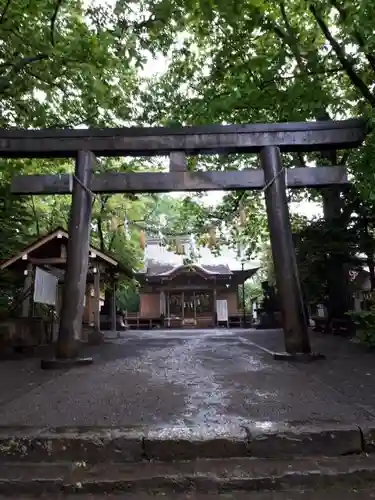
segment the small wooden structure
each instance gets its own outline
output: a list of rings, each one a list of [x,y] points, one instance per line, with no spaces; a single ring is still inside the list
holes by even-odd
[[[238,290],[245,280],[254,275],[257,269],[231,271],[227,265],[200,265],[196,264],[180,265],[150,263],[145,271],[136,275],[141,286],[140,291],[140,310],[139,317],[128,316],[128,326],[152,327],[157,326],[171,328],[202,328],[213,327],[221,322],[229,326],[244,326],[244,311],[239,308],[239,301]],[[226,316],[218,318],[217,309],[224,301],[227,312]]]
[[[3,323],[12,324],[15,331],[14,324],[22,325],[23,331],[22,335],[16,332],[17,342],[22,342],[26,344],[39,344],[53,341],[57,339],[58,328],[62,304],[62,293],[65,281],[65,271],[67,260],[67,248],[69,237],[68,233],[62,228],[58,228],[26,247],[16,255],[1,263],[0,268],[2,272],[8,271],[20,276],[24,275],[24,287],[22,295],[14,300],[21,300],[19,314],[10,318],[4,318]],[[115,294],[116,281],[124,270],[117,260],[90,245],[88,256],[88,270],[85,288],[83,316],[81,328],[77,327],[75,340],[87,341],[90,330],[100,332],[100,311],[104,301],[104,289],[111,286],[111,328],[116,331],[116,317]],[[50,312],[54,311],[49,320],[53,326],[47,336],[40,332],[40,336],[34,335],[28,335],[27,325],[35,325],[35,318],[41,318],[41,311],[37,304],[45,304],[50,306]]]

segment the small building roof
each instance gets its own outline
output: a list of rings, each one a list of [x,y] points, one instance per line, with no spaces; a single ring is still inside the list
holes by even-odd
[[[142,281],[148,281],[155,282],[163,280],[169,280],[174,278],[178,274],[186,272],[195,272],[204,276],[210,279],[226,279],[235,281],[239,283],[243,283],[247,279],[254,275],[258,270],[258,266],[251,269],[235,270],[230,270],[229,266],[221,264],[215,265],[203,265],[194,263],[182,265],[163,264],[153,261],[149,261],[146,270],[135,275]]]
[[[184,250],[183,254],[178,254],[168,247],[167,242],[160,237],[147,237],[147,243],[144,254],[145,266],[147,268],[155,265],[156,263],[161,266],[167,266],[174,267],[183,265],[186,256],[195,263],[207,269],[214,265],[215,267],[223,265],[231,270],[242,270],[243,264],[246,269],[258,268],[262,265],[259,261],[249,260],[244,261],[238,254],[238,251],[225,245],[220,246],[220,253],[213,252],[210,248],[193,244],[191,237],[178,237],[178,241],[182,245]]]
[[[50,257],[55,257],[56,250],[58,246],[61,246],[61,240],[69,240],[69,233],[59,226],[53,231],[40,238],[24,248],[22,251],[6,260],[0,264],[0,270],[14,270],[26,267],[31,253],[33,258],[45,259],[47,264],[49,263],[47,259]],[[89,246],[89,258],[104,262],[108,267],[120,273],[122,273],[132,277],[132,272],[111,256],[91,245]]]
[[[222,265],[204,265],[196,263],[185,265],[172,265],[156,263],[151,262],[153,263],[149,263],[146,271],[146,275],[151,276],[149,275],[156,276],[156,275],[166,277],[179,270],[188,269],[193,267],[204,272],[208,274],[217,275],[228,275],[232,274],[232,273],[228,266]]]

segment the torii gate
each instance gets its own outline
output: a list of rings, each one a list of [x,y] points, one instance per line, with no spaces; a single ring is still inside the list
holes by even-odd
[[[67,264],[61,320],[55,360],[50,366],[87,361],[79,359],[76,339],[80,338],[89,246],[91,213],[91,193],[124,193],[264,189],[277,287],[280,297],[286,353],[274,356],[280,359],[303,359],[312,357],[306,322],[289,218],[286,188],[317,187],[348,184],[346,169],[340,166],[284,169],[282,165],[281,152],[301,152],[343,149],[360,146],[365,137],[366,127],[364,120],[355,120],[243,125],[186,127],[182,128],[135,128],[72,130],[45,129],[41,130],[0,130],[0,156],[9,158],[32,157],[59,157],[76,158],[75,174],[27,176],[15,176],[12,183],[12,192],[16,194],[72,194]],[[92,175],[96,157],[123,156],[170,155],[170,173],[108,173]],[[230,153],[259,153],[261,168],[238,171],[187,171],[186,160],[187,155]]]

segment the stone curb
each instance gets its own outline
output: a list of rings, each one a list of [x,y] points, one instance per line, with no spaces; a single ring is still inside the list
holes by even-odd
[[[62,490],[67,493],[79,492],[86,493],[104,493],[116,491],[125,492],[150,490],[155,491],[185,492],[186,491],[215,492],[252,491],[259,491],[264,490],[273,491],[297,488],[316,489],[320,487],[332,487],[338,483],[343,486],[348,483],[351,487],[374,481],[375,473],[375,468],[367,470],[360,470],[334,474],[326,473],[317,474],[315,470],[310,473],[296,474],[287,474],[279,476],[260,477],[224,478],[195,475],[184,477],[179,476],[142,478],[137,481],[125,481],[117,480],[84,482],[79,485],[63,485]]]
[[[373,460],[347,461],[339,462],[343,459],[335,459],[321,464],[312,462],[305,464],[301,461],[289,461],[283,464],[261,464],[262,460],[256,460],[253,468],[252,459],[245,459],[241,462],[236,461],[233,465],[226,462],[218,467],[216,459],[211,464],[201,460],[192,470],[174,463],[163,468],[151,467],[144,471],[140,465],[124,469],[113,464],[108,464],[96,470],[91,468],[61,472],[61,467],[57,467],[45,465],[35,470],[26,466],[14,467],[6,467],[0,473],[0,494],[11,495],[53,493],[61,492],[68,493],[106,493],[148,491],[168,493],[192,491],[208,492],[257,491],[261,490],[276,491],[280,490],[328,488],[340,484],[340,488],[351,487],[362,487],[371,482],[374,484],[375,472],[375,464]]]
[[[106,461],[136,462],[142,460],[144,455],[142,441],[142,434],[135,432],[124,431],[120,429],[65,429],[18,429],[12,432],[10,428],[8,434],[0,431],[0,462],[9,461],[43,462],[64,461],[83,461],[91,463]]]
[[[60,461],[83,461],[91,463],[108,461],[123,462],[140,461],[145,459],[166,461],[175,460],[192,460],[200,458],[224,458],[239,457],[282,458],[302,456],[338,456],[375,451],[375,427],[366,427],[334,425],[317,427],[307,426],[290,427],[281,423],[278,427],[266,432],[256,425],[245,426],[215,432],[214,428],[198,433],[196,429],[182,428],[167,428],[151,430],[140,428],[65,428],[47,429],[0,427],[0,461],[14,461],[43,462]]]
[[[361,428],[360,427],[362,436],[363,444],[363,450],[367,453],[374,453],[375,451],[375,427],[364,424]]]

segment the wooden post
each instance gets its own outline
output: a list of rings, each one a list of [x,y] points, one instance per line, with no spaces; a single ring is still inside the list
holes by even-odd
[[[245,281],[243,281],[242,286],[242,305],[243,309],[242,309],[243,327],[247,326],[246,325],[246,316],[245,299],[246,299],[245,294]],[[242,270],[244,270],[244,263],[242,263]]]
[[[168,326],[170,329],[170,293],[171,292],[167,291],[167,299],[166,306],[168,322]]]
[[[93,165],[95,161],[94,155],[87,151],[79,151],[76,158],[75,177],[73,183],[72,203],[69,224],[69,236],[67,252],[67,260],[63,293],[61,316],[56,352],[56,358],[69,359],[78,357],[78,342],[81,337],[88,263],[90,236],[91,212],[91,193],[87,190],[90,186]]]
[[[26,274],[24,282],[23,293],[25,298],[22,303],[22,317],[26,318],[30,316],[31,305],[32,297],[33,272],[33,265],[30,263],[27,264]]]
[[[100,270],[98,265],[96,268],[96,272],[94,272],[94,327],[98,330],[100,330]]]
[[[185,295],[183,291],[181,293],[181,307],[182,321],[181,325],[183,326],[185,317]]]
[[[111,329],[113,333],[117,333],[116,309],[116,281],[114,278],[112,284],[111,305],[110,311],[111,317]]]
[[[187,170],[187,162],[186,153],[183,151],[179,151],[175,152],[171,152],[169,156],[170,156],[170,172],[183,172]]]
[[[217,305],[216,300],[217,302],[217,297],[216,280],[214,284],[213,295],[213,325],[214,327],[217,326]]]
[[[284,173],[279,148],[275,146],[267,146],[260,151],[260,160],[264,171],[266,187],[265,195],[273,258],[276,278],[276,282],[283,320],[285,349],[288,354],[307,354],[311,352],[300,284],[289,218],[289,214]]]
[[[193,295],[193,300],[194,312],[194,316],[195,326],[199,326],[197,324],[197,318],[196,301],[196,293],[194,290]]]

